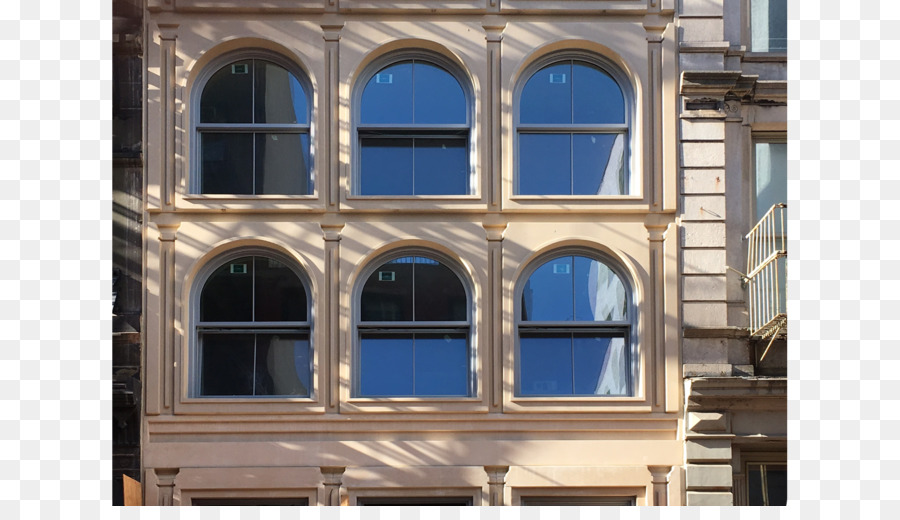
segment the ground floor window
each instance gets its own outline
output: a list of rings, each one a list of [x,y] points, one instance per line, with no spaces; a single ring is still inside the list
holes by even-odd
[[[473,505],[471,497],[359,497],[357,501],[357,505],[362,506],[469,506]]]
[[[532,496],[534,497],[523,496],[521,499],[521,506],[631,506],[635,505],[635,499],[632,497],[602,497],[580,496]]]
[[[747,463],[747,488],[748,506],[785,506],[787,501],[787,464],[771,463]]]
[[[192,506],[309,506],[309,499],[304,497],[298,497],[296,498],[194,498],[190,501]]]

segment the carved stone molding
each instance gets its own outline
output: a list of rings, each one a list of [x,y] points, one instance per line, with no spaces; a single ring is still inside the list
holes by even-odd
[[[325,503],[322,505],[331,506],[341,506],[340,489],[342,482],[342,476],[346,469],[345,467],[319,467],[323,477],[323,484],[326,490]]]
[[[500,506],[504,505],[504,497],[505,477],[509,470],[509,466],[485,466],[484,469],[488,476],[489,492],[489,506]]]

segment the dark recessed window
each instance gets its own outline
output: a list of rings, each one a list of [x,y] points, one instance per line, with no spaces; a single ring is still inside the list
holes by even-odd
[[[358,126],[359,168],[357,194],[364,195],[406,196],[419,195],[464,195],[470,193],[469,143],[470,127],[467,97],[459,80],[444,67],[426,60],[413,59],[394,63],[382,68],[369,78],[361,95]]]
[[[472,506],[472,497],[359,497],[357,501],[357,505],[362,506]]]
[[[298,275],[282,261],[264,256],[242,256],[230,260],[219,266],[205,281],[200,297],[197,327],[199,374],[198,392],[200,396],[309,396],[311,386],[311,361],[309,312],[306,287]]]
[[[579,60],[563,60],[543,67],[531,75],[522,88],[519,100],[516,129],[518,151],[516,193],[520,195],[620,195],[628,193],[628,129],[625,97],[621,88],[612,76],[598,66]]]
[[[787,502],[787,466],[783,464],[747,464],[748,506],[785,506]]]
[[[383,264],[369,276],[361,292],[359,330],[357,394],[362,397],[397,396],[467,396],[471,394],[470,355],[470,329],[468,295],[459,276],[443,263],[430,257],[417,255],[396,258]]]
[[[628,307],[628,291],[619,276],[606,263],[594,258],[576,255],[568,255],[549,259],[533,271],[522,288],[520,305],[517,394],[523,396],[622,396],[631,395],[630,352],[631,325]]]
[[[294,195],[310,194],[313,190],[310,165],[310,128],[308,89],[297,75],[278,64],[262,59],[245,59],[232,62],[218,69],[205,83],[200,100],[200,115],[196,126],[200,152],[199,192],[205,194],[271,194]]]

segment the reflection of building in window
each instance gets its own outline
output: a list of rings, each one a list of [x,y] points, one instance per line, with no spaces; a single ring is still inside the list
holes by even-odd
[[[787,0],[750,0],[751,52],[787,52]]]

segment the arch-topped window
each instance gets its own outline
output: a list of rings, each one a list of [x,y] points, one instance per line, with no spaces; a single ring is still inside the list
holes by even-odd
[[[366,84],[358,98],[357,142],[358,156],[355,194],[362,195],[406,196],[421,195],[465,195],[471,193],[470,142],[471,124],[470,95],[464,87],[465,83],[449,61],[437,55],[418,54],[411,57],[401,56],[392,61],[377,63],[370,74],[362,77]]]
[[[204,279],[195,309],[196,349],[195,362],[197,366],[194,394],[198,396],[309,396],[311,387],[310,309],[307,285],[300,273],[291,267],[287,259],[261,251],[252,250],[229,255]]]
[[[356,368],[356,395],[363,397],[394,396],[471,396],[473,384],[471,371],[470,322],[471,307],[468,292],[459,274],[438,256],[423,252],[416,252],[401,256],[390,257],[369,275],[360,293],[358,330],[359,338]]]
[[[529,74],[519,93],[516,116],[517,162],[516,195],[623,195],[629,192],[628,152],[630,110],[628,97],[617,79],[601,63],[580,58],[539,62],[535,71]]]
[[[598,257],[580,253],[555,255],[531,271],[521,290],[518,330],[517,395],[528,396],[596,395],[625,396],[632,395],[632,356],[631,349],[634,317],[630,305],[630,290],[616,270]]]
[[[253,54],[246,58],[229,61],[210,75],[203,85],[195,127],[200,151],[197,163],[199,178],[194,189],[203,194],[262,194],[301,195],[313,193],[310,157],[310,88],[306,79],[296,68],[273,55],[263,54],[264,58]]]

